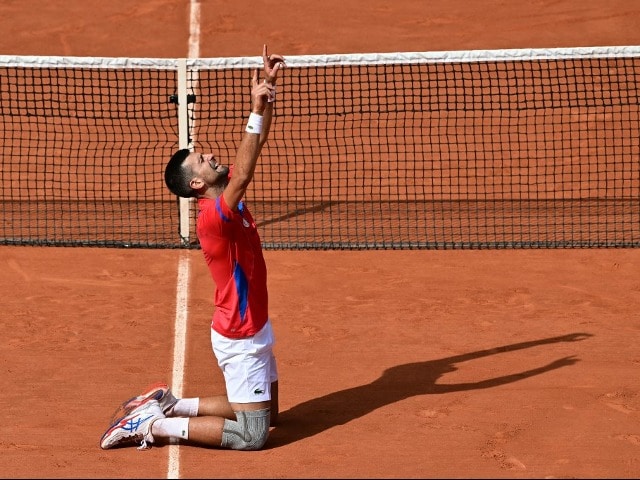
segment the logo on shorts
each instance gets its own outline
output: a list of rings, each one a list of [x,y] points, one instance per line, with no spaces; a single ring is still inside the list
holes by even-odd
[[[264,390],[260,389],[261,388],[256,388],[253,393],[256,395],[260,395],[264,393]]]

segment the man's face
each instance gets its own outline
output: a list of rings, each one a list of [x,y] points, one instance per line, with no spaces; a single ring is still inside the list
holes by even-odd
[[[225,184],[228,181],[229,167],[218,164],[213,154],[202,154],[198,152],[192,152],[185,160],[184,166],[192,171],[195,178],[200,179],[206,186],[211,187],[221,183]]]

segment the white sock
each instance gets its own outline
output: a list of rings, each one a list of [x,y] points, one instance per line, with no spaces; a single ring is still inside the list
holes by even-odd
[[[161,418],[155,421],[152,425],[152,430],[151,432],[154,437],[163,438],[179,438],[184,440],[188,440],[189,434],[189,418],[181,417],[176,417],[172,418]]]
[[[199,398],[184,398],[178,400],[169,413],[171,417],[179,416],[184,417],[193,417],[197,416],[199,408]]]

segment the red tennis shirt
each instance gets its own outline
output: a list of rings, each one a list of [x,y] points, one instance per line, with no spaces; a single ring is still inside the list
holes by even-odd
[[[215,199],[198,199],[199,212],[197,219],[197,233],[204,256],[216,287],[214,297],[215,310],[213,314],[211,327],[221,335],[231,338],[242,338],[254,335],[260,331],[268,319],[267,271],[257,227],[249,211],[241,201],[236,212],[230,209],[227,205],[222,194]]]

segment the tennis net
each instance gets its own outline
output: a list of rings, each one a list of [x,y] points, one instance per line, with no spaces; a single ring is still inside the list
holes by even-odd
[[[287,57],[287,67],[279,80],[274,122],[246,200],[255,217],[266,249],[400,249],[640,247],[640,106],[638,102],[640,46],[586,48],[394,53]],[[168,248],[199,248],[194,228],[197,212],[193,201],[175,199],[164,186],[163,167],[175,149],[187,147],[214,152],[221,162],[231,164],[248,115],[251,70],[261,67],[261,58],[159,59],[0,56],[0,131],[2,146],[0,244]]]

